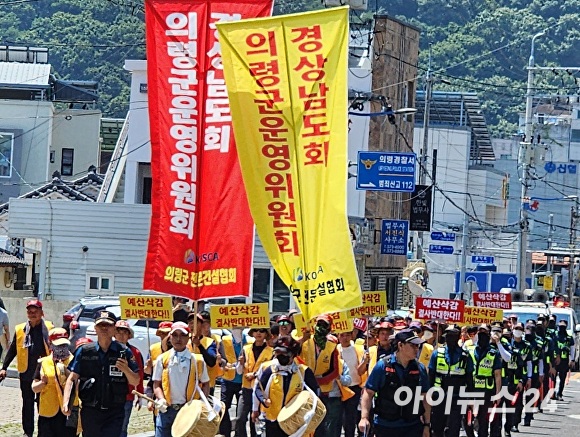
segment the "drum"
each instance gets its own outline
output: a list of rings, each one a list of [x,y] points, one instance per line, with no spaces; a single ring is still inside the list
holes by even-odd
[[[315,395],[305,390],[296,396],[285,406],[280,411],[277,418],[280,427],[286,434],[291,435],[297,432],[305,423],[305,418],[307,413],[311,412]],[[317,399],[316,409],[304,433],[307,434],[315,431],[326,415],[326,409],[321,400]]]
[[[210,422],[208,419],[210,413],[205,403],[200,400],[192,400],[183,406],[179,411],[172,426],[171,433],[172,437],[214,437],[218,432],[219,426],[225,411],[225,405],[222,401],[220,412]]]

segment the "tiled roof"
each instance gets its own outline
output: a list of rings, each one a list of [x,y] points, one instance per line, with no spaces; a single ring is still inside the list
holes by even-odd
[[[47,197],[54,193],[58,194],[70,200],[94,202],[105,177],[90,170],[87,175],[73,181],[65,181],[55,176],[51,182],[32,191],[19,196],[19,198],[25,198],[34,199]],[[7,212],[9,208],[9,202],[0,205],[0,214]],[[95,186],[94,194],[89,190],[85,189],[90,186]]]
[[[0,253],[0,266],[10,266],[23,265],[27,265],[27,262],[23,259],[21,259],[13,255],[1,252]]]

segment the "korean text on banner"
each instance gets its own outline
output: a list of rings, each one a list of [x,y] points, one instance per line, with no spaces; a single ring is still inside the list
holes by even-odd
[[[146,0],[148,98],[151,138],[151,168],[153,179],[151,225],[143,288],[194,299],[248,295],[252,270],[254,228],[244,188],[231,126],[231,116],[222,68],[220,44],[217,39],[216,22],[271,15],[272,0],[241,0],[233,2],[222,0]]]
[[[346,213],[347,135],[348,8],[334,8],[323,11],[244,21],[239,23],[221,23],[217,25],[222,47],[224,70],[230,102],[236,141],[245,146],[238,151],[243,177],[253,218],[264,249],[281,279],[291,290],[297,304],[307,319],[320,314],[359,307],[362,303]]]
[[[129,295],[120,295],[121,318],[126,319],[146,319],[164,321],[173,321],[173,315],[171,297],[167,296]]]
[[[415,318],[421,320],[428,320],[443,321],[453,323],[459,323],[464,321],[464,314],[465,302],[461,300],[442,299],[432,298],[425,298],[417,297],[415,304]]]
[[[253,304],[211,305],[210,314],[212,322],[212,326],[217,329],[248,328],[270,328],[268,305],[267,303],[257,303]]]
[[[363,305],[358,308],[351,309],[347,312],[350,318],[374,317],[385,316],[387,313],[387,304],[386,291],[371,291],[369,292],[363,292],[362,297]]]
[[[474,306],[478,307],[482,307],[493,308],[504,310],[512,308],[512,299],[510,293],[486,292],[474,292],[472,295]]]
[[[349,316],[347,311],[342,311],[328,314],[332,317],[332,332],[337,334],[345,332],[352,332],[354,328],[353,319]],[[315,325],[315,319],[311,319],[308,324],[301,313],[296,313],[293,318],[295,325],[298,338],[302,337],[303,333]]]
[[[502,321],[503,319],[503,310],[498,309],[481,307],[465,306],[464,316],[464,320],[460,324],[469,326],[485,324],[491,325],[493,322]]]

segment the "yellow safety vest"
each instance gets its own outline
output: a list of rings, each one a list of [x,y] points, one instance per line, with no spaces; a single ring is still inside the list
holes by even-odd
[[[153,344],[150,347],[150,357],[153,363],[155,363],[158,357],[163,353],[162,348],[162,342],[158,342]]]
[[[229,381],[235,380],[236,375],[235,366],[237,362],[238,357],[236,355],[235,350],[233,344],[233,337],[230,335],[222,337],[222,342],[226,361],[234,366],[230,369],[223,369],[223,378]]]
[[[190,361],[190,366],[186,391],[186,400],[197,399],[200,397],[198,391],[195,391],[195,381],[199,381],[203,373],[203,367],[204,363],[203,358],[200,354],[193,354],[193,358]],[[161,354],[161,358],[163,367],[161,384],[165,399],[170,406],[171,404],[171,397],[169,375],[169,371],[168,366],[172,351],[170,350]],[[195,365],[191,365],[191,361],[194,361]]]
[[[262,364],[272,359],[273,351],[273,347],[267,346],[264,348],[259,356],[257,361],[255,360],[253,350],[252,352],[253,344],[243,346],[243,350],[245,357],[245,363],[243,369],[242,387],[249,389],[253,387],[253,382],[246,379],[245,375],[252,372],[256,373],[260,368]]]
[[[481,390],[485,389],[490,390],[495,387],[495,383],[493,365],[496,354],[490,349],[483,358],[478,362],[475,356],[475,350],[470,350],[470,352],[475,368],[473,376],[474,378],[474,388]]]
[[[273,371],[268,397],[272,404],[267,408],[261,406],[262,410],[265,414],[267,419],[271,421],[276,421],[283,406],[287,405],[292,399],[303,391],[303,385],[302,381],[306,370],[306,366],[301,364],[299,367],[300,374],[297,372],[292,375],[288,391],[284,398],[283,381],[284,376],[278,374]]]
[[[341,401],[345,401],[349,399],[354,396],[354,392],[348,387],[343,385],[340,380],[340,377],[336,379],[341,395]],[[344,360],[341,358],[339,358],[339,375],[342,375],[344,370]]]
[[[467,363],[465,358],[463,354],[466,354],[468,352],[462,350],[462,354],[460,358],[457,363],[451,365],[446,361],[445,352],[445,347],[440,347],[437,349],[436,372],[434,386],[438,387],[442,387],[443,378],[450,376],[465,376]],[[467,359],[471,359],[469,356]]]
[[[28,367],[28,348],[24,348],[25,333],[25,329],[26,323],[22,323],[15,326],[16,341],[17,361],[17,368],[19,373],[25,373]],[[45,324],[48,332],[49,331],[54,328],[52,322],[43,320],[40,322]],[[49,346],[46,342],[44,342],[45,350],[46,355],[49,355],[50,351]]]
[[[320,352],[318,358],[316,358],[316,346],[313,339],[311,338],[303,343],[300,356],[306,364],[309,367],[314,371],[315,376],[319,377],[325,374],[329,370],[333,352],[336,348],[337,344],[329,340],[326,343],[325,349]],[[332,390],[332,382],[324,385],[320,385],[321,392],[325,393]]]
[[[220,367],[217,362],[213,367],[207,366],[208,375],[210,380],[210,388],[215,386],[216,379],[219,375],[221,371]],[[215,342],[214,338],[203,336],[200,342],[203,347],[207,350],[212,343]],[[198,347],[193,345],[190,340],[188,344],[188,348],[195,354],[200,354],[200,351]],[[216,342],[216,348],[218,346]]]
[[[39,415],[45,417],[54,417],[63,406],[63,392],[66,381],[66,377],[63,375],[57,379],[55,369],[56,364],[54,363],[52,354],[47,357],[43,357],[39,361],[41,365],[41,375],[45,375],[48,379],[48,384],[41,390],[39,398]],[[67,367],[73,357],[72,353],[67,359],[63,361],[64,366]],[[75,397],[74,401],[74,405],[78,405],[78,398]],[[59,383],[60,389],[57,386]]]
[[[364,347],[362,344],[357,344],[355,341],[354,346],[354,348],[356,353],[357,359],[357,366],[361,363],[364,357],[365,352]],[[366,371],[361,375],[360,376],[361,380],[360,387],[364,387],[367,379],[368,377],[368,372]],[[340,356],[342,359],[342,348],[339,344],[339,350]],[[339,373],[342,374],[342,371]]]
[[[375,366],[377,362],[378,347],[376,344],[375,346],[371,346],[368,351],[369,353],[369,359],[368,374],[370,375]]]

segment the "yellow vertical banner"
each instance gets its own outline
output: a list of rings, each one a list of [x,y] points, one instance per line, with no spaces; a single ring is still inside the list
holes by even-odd
[[[348,7],[340,7],[321,11],[217,24],[222,52],[222,59],[242,174],[253,218],[264,249],[279,276],[289,288],[307,321],[320,314],[341,311],[362,306],[361,293],[351,243],[346,210],[348,107],[347,73],[348,69]]]

